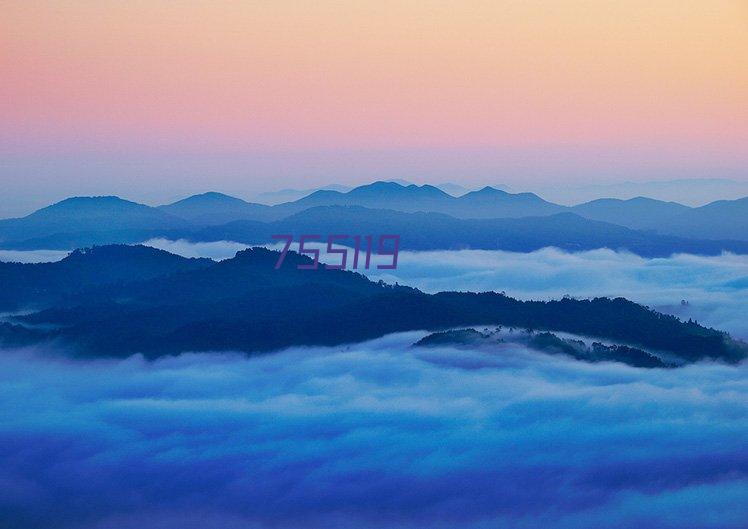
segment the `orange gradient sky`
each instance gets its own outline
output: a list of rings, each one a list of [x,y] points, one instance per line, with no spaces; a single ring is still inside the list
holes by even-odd
[[[511,167],[516,178],[517,163],[502,166],[502,160],[518,151],[527,160],[548,151],[575,159],[564,174],[578,166],[580,175],[591,178],[585,163],[605,177],[605,160],[638,158],[630,177],[677,176],[677,163],[698,165],[701,176],[739,176],[748,159],[748,5],[744,0],[673,1],[425,1],[273,2],[57,1],[20,0],[0,3],[0,153],[13,159],[14,173],[3,175],[10,180],[24,177],[22,159],[67,156],[117,157],[242,154],[263,157],[261,180],[278,177],[268,159],[288,153],[347,153],[345,169],[367,177],[402,176],[377,173],[364,154],[356,164],[355,152],[397,152],[398,159],[407,159],[407,152],[459,152],[468,163],[472,151],[505,153],[493,165],[484,157],[479,169],[466,162],[454,179],[480,173],[482,179]],[[302,161],[296,171],[280,170],[290,186],[304,181]],[[352,179],[330,161],[327,181]],[[527,171],[534,178],[553,178],[553,166]],[[413,179],[429,180],[429,166]],[[732,174],[701,174],[711,169]]]

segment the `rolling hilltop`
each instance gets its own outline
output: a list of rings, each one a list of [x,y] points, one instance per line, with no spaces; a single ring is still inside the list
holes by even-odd
[[[312,263],[309,258],[290,252],[281,270],[273,269],[279,253],[258,247],[240,252],[232,259],[220,262],[184,259],[154,249],[135,246],[110,246],[76,253],[67,260],[47,265],[42,276],[37,265],[16,265],[11,273],[0,269],[0,278],[26,285],[4,299],[7,307],[35,307],[33,312],[0,325],[0,341],[6,345],[21,345],[49,341],[64,344],[77,354],[92,356],[122,356],[140,352],[152,357],[184,351],[213,350],[267,351],[293,345],[332,345],[363,340],[394,332],[468,325],[499,325],[565,332],[621,341],[635,346],[668,353],[688,362],[707,357],[736,362],[746,356],[746,345],[732,340],[727,334],[667,316],[624,299],[521,301],[494,292],[476,293],[445,292],[429,295],[412,288],[373,282],[358,273],[338,270],[298,270],[296,265]],[[70,268],[78,270],[74,281],[69,280]],[[121,273],[123,260],[129,275]]]

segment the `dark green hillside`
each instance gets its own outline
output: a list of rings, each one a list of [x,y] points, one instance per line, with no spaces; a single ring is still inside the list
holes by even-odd
[[[500,325],[570,332],[673,353],[688,362],[707,357],[733,361],[746,357],[745,345],[718,331],[683,322],[624,299],[597,298],[592,300],[520,301],[495,292],[479,293],[446,292],[430,295],[411,288],[375,283],[354,272],[335,270],[297,270],[298,265],[312,263],[310,258],[290,252],[281,270],[274,269],[279,253],[257,247],[238,253],[235,258],[220,262],[182,259],[150,248],[117,246],[78,252],[61,263],[46,265],[51,273],[38,274],[38,265],[14,265],[0,270],[0,281],[13,284],[12,276],[29,278],[25,286],[19,284],[12,299],[15,304],[47,302],[47,309],[14,320],[23,324],[44,324],[30,336],[20,335],[28,341],[58,339],[84,354],[97,356],[124,355],[141,352],[153,357],[188,350],[223,350],[264,351],[295,345],[331,345],[363,340],[398,331],[436,329],[475,324]],[[0,333],[18,340],[18,328],[5,328]],[[39,283],[44,278],[41,298]]]

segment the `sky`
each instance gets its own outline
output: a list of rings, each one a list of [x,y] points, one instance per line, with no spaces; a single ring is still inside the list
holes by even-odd
[[[74,194],[117,194],[144,201],[167,200],[209,188],[248,197],[263,190],[399,178],[420,182],[454,181],[466,185],[496,183],[519,187],[683,178],[729,178],[748,181],[748,4],[740,0],[682,1],[426,1],[276,2],[54,1],[0,2],[0,177],[4,190],[1,201],[22,209]]]

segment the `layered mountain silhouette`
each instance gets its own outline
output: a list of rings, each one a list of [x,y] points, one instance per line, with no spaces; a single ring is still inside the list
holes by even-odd
[[[665,230],[670,233],[691,237],[710,238],[723,237],[744,240],[748,239],[748,197],[732,201],[724,200],[718,201],[687,211],[664,220],[664,225],[659,228],[653,227],[655,229]]]
[[[731,201],[720,201],[697,208],[640,197],[628,200],[602,199],[571,207],[550,203],[531,193],[511,193],[490,187],[455,197],[432,185],[403,185],[396,182],[376,182],[347,191],[320,190],[298,200],[273,206],[252,203],[220,193],[211,192],[193,196],[168,205],[152,207],[113,197],[74,197],[52,205],[23,218],[0,220],[0,247],[8,249],[68,249],[99,244],[136,243],[155,237],[186,238],[193,240],[216,240],[217,235],[237,233],[241,242],[267,242],[267,233],[280,229],[309,234],[318,229],[336,233],[366,228],[371,234],[387,227],[387,233],[410,234],[404,243],[412,249],[478,248],[529,251],[545,246],[556,246],[569,250],[608,248],[627,250],[646,256],[683,252],[711,254],[727,251],[745,254],[748,237],[748,198]]]
[[[155,208],[129,201],[113,196],[100,196],[98,197],[73,197],[51,205],[22,218],[0,220],[0,246],[7,247],[29,248],[72,249],[81,246],[80,241],[86,241],[85,245],[135,242],[147,239],[165,231],[182,228],[186,229],[192,225],[186,220]]]
[[[73,197],[41,209],[23,218],[0,220],[0,241],[17,240],[38,240],[42,242],[58,234],[73,233],[89,233],[91,238],[101,237],[105,238],[121,236],[119,234],[142,233],[185,227],[189,225],[184,219],[174,216],[155,208],[129,201],[113,196],[101,196],[99,197]]]
[[[205,228],[193,233],[180,232],[180,237],[198,241],[212,241],[229,240],[250,244],[264,244],[270,242],[273,234],[292,234],[297,241],[300,234],[321,234],[323,242],[328,234],[400,234],[401,248],[407,250],[440,250],[482,249],[529,252],[550,246],[573,252],[604,248],[629,251],[645,257],[669,256],[674,253],[690,253],[706,255],[715,255],[725,251],[744,254],[748,252],[748,241],[718,241],[681,238],[634,230],[613,224],[585,219],[572,213],[562,213],[550,216],[497,219],[458,219],[439,213],[406,213],[389,210],[376,210],[354,206],[325,206],[308,209],[279,221],[268,223],[245,221]]]
[[[567,182],[544,186],[544,192],[555,201],[581,203],[603,198],[614,198],[626,200],[637,197],[647,197],[664,201],[675,201],[687,205],[704,204],[723,199],[727,197],[736,198],[748,195],[748,181],[739,181],[723,178],[678,178],[680,179],[645,181],[624,181],[605,183],[571,185]]]
[[[65,345],[77,354],[93,356],[121,356],[140,352],[150,357],[187,351],[215,350],[266,351],[293,345],[334,345],[363,340],[394,332],[422,329],[434,330],[467,325],[499,325],[539,330],[560,331],[612,340],[653,351],[661,351],[686,362],[708,357],[733,362],[746,357],[746,344],[732,340],[727,334],[656,312],[624,299],[597,298],[592,300],[520,301],[495,292],[477,293],[445,292],[429,295],[412,288],[376,283],[354,272],[328,269],[300,270],[296,266],[312,264],[310,259],[290,251],[281,270],[273,269],[280,254],[260,247],[239,252],[235,258],[216,263],[172,257],[150,248],[119,246],[77,252],[66,261],[46,266],[41,280],[37,265],[16,265],[13,280],[26,284],[9,301],[16,306],[34,306],[35,311],[0,324],[0,343],[17,345],[51,341]],[[77,268],[74,282],[66,277],[70,268]]]
[[[279,205],[278,208],[290,213],[317,206],[344,205],[362,206],[374,209],[389,209],[406,212],[433,212],[442,213],[459,218],[483,218],[518,217],[550,214],[565,211],[565,207],[550,203],[531,193],[513,194],[490,187],[485,187],[481,190],[469,192],[459,197],[454,197],[435,186],[427,185],[410,185],[404,186],[394,182],[374,182],[376,183],[358,187],[346,193],[322,190],[294,202]]]
[[[287,202],[293,202],[320,190],[330,190],[342,192],[348,192],[352,187],[338,184],[330,184],[330,185],[304,189],[298,189],[288,188],[275,191],[269,191],[257,194],[254,198],[258,203],[269,205],[275,205]]]
[[[661,221],[689,211],[692,208],[673,202],[666,202],[642,197],[638,197],[627,200],[611,199],[598,199],[570,208],[573,212],[585,218],[607,222],[635,229],[654,229],[657,225]]]
[[[176,217],[181,218],[195,224],[206,225],[215,225],[240,220],[252,219],[257,220],[268,220],[278,217],[273,215],[271,207],[267,205],[252,203],[217,192],[208,192],[198,195],[194,195],[171,204],[159,206],[158,209]]]
[[[636,229],[652,230],[664,234],[695,238],[748,240],[748,197],[735,200],[722,200],[699,207],[692,208],[673,202],[666,202],[640,197],[628,200],[600,199],[573,207],[572,211],[587,218],[609,222]]]
[[[315,188],[301,189],[294,189],[290,188],[260,193],[253,198],[261,204],[274,205],[296,201],[314,193],[318,191],[334,191],[342,193],[346,193],[352,189],[351,187],[339,184],[332,184]],[[451,182],[443,182],[434,186],[446,193],[455,196],[463,195],[471,190],[459,184]],[[408,186],[413,183],[400,179],[393,179],[385,182],[393,182],[402,186]],[[498,188],[507,191],[509,190],[502,186]]]
[[[448,194],[457,197],[461,196],[471,191],[471,189],[465,187],[459,184],[451,182],[444,182],[439,184],[435,184],[435,188],[436,187]],[[508,191],[508,189],[503,186],[497,187],[497,188],[503,191]]]
[[[143,246],[110,245],[88,249],[76,250],[60,261],[51,263],[27,264],[0,262],[0,312],[54,305],[64,303],[67,296],[101,285],[113,285],[151,279],[174,273],[200,269],[214,264],[210,259],[188,259],[160,250]]]

